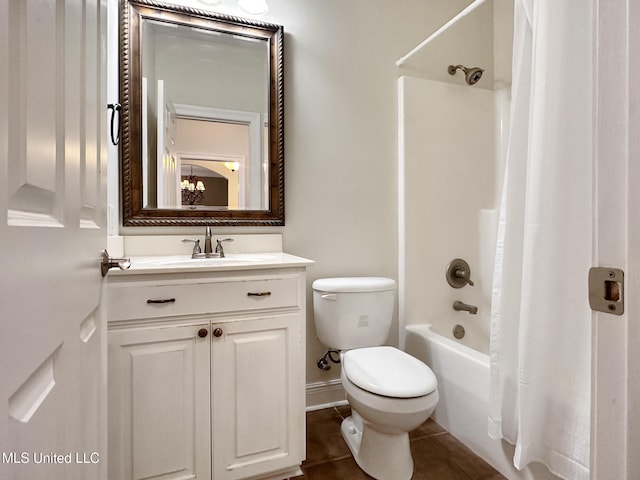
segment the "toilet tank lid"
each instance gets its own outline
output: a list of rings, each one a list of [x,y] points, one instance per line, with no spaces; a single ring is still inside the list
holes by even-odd
[[[313,290],[327,292],[361,292],[384,291],[395,290],[396,286],[396,282],[392,279],[383,277],[338,277],[336,278],[324,278],[315,280],[312,285]]]
[[[344,374],[351,382],[362,389],[375,394],[396,398],[408,398],[424,396],[436,390],[437,382],[435,375],[428,366],[416,358],[396,348],[387,346],[360,348],[348,351],[344,354],[342,363]]]

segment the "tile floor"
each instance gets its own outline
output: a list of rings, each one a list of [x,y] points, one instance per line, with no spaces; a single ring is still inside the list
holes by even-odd
[[[411,448],[414,461],[414,474],[411,480],[492,480],[507,479],[486,463],[433,421],[429,419],[418,429],[411,433]],[[372,478],[361,471],[353,459],[340,433],[340,424],[343,418],[351,413],[348,406],[342,406],[307,413],[307,458],[302,467],[304,475],[291,480],[367,480]]]

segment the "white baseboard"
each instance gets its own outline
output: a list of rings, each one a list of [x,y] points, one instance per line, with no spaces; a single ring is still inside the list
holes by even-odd
[[[311,383],[306,385],[306,410],[311,411],[318,410],[335,406],[347,404],[345,392],[344,393],[340,378],[328,381]]]

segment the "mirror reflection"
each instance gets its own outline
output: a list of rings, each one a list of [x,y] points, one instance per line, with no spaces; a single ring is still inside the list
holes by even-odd
[[[122,171],[124,225],[177,225],[181,224],[284,225],[284,212],[282,88],[282,27],[178,6],[165,5],[145,0],[128,0],[122,4],[126,11],[121,17],[121,95],[123,107]]]
[[[142,19],[142,61],[143,190],[145,208],[182,208],[206,210],[225,209],[263,210],[268,208],[268,176],[264,140],[268,131],[268,54],[266,42],[237,35],[146,19]],[[190,191],[190,183],[183,183],[192,167],[197,166],[200,178]]]

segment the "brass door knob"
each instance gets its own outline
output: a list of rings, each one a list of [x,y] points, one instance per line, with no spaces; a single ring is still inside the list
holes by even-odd
[[[203,338],[207,336],[208,332],[209,331],[205,328],[203,328],[198,331],[198,336],[201,338]]]
[[[215,337],[219,337],[223,335],[223,330],[220,328],[216,328],[213,330],[213,334]]]

